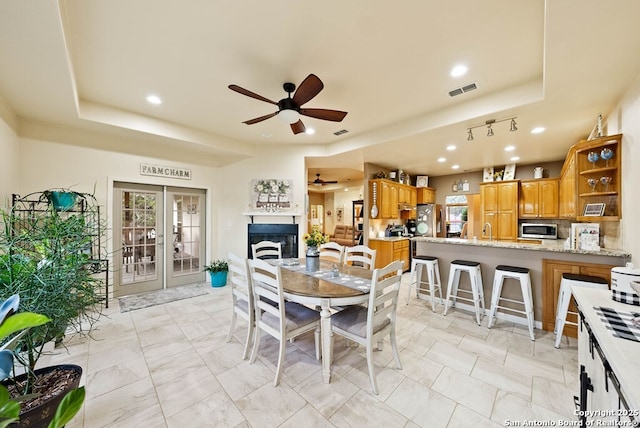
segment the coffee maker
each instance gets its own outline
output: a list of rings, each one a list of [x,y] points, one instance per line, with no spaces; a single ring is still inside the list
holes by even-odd
[[[416,232],[416,220],[414,219],[407,219],[406,224],[407,232],[409,236],[414,236]]]

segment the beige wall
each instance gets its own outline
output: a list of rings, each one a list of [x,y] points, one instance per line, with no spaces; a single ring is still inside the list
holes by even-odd
[[[623,154],[622,163],[623,191],[622,216],[621,225],[622,247],[632,254],[632,261],[635,265],[640,266],[640,223],[638,214],[640,210],[640,199],[635,195],[636,188],[640,180],[640,136],[640,75],[638,75],[614,110],[606,117],[605,134],[610,135],[623,133],[622,146]]]
[[[11,205],[11,194],[15,192],[18,186],[18,170],[19,150],[18,137],[12,126],[16,120],[15,116],[8,106],[4,102],[0,97],[0,206],[7,207]]]
[[[217,225],[219,239],[214,242],[218,254],[225,254],[230,251],[242,256],[247,256],[247,226],[250,221],[249,217],[242,214],[250,211],[251,193],[250,184],[253,179],[265,179],[272,178],[293,180],[292,190],[293,194],[292,206],[300,215],[295,217],[296,223],[300,225],[300,236],[306,228],[307,217],[306,206],[307,177],[304,157],[305,153],[304,148],[286,145],[282,146],[269,145],[257,148],[257,153],[255,157],[219,169],[221,181],[219,185],[219,198],[214,201],[218,206],[220,216]],[[270,216],[258,215],[254,216],[254,223],[292,223],[292,217],[289,213],[278,216]],[[299,245],[300,256],[304,249]]]
[[[208,191],[208,211],[210,215],[207,222],[209,241],[214,243],[219,239],[216,224],[218,216],[218,204],[210,202],[219,200],[219,173],[216,168],[194,165],[186,165],[160,159],[108,152],[94,149],[68,145],[62,143],[25,138],[20,138],[20,155],[18,165],[18,186],[14,186],[11,191],[23,195],[52,188],[70,188],[77,191],[94,194],[100,205],[109,208],[104,210],[109,230],[111,226],[112,187],[113,181],[121,181],[170,186],[200,188]],[[140,175],[140,163],[154,163],[165,166],[172,166],[191,169],[192,180],[184,180],[144,176]],[[215,248],[207,244],[207,255],[216,257]],[[107,249],[111,253],[111,232],[108,230]]]

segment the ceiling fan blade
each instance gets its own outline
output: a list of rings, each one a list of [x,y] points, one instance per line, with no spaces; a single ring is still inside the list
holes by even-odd
[[[294,134],[297,134],[305,132],[306,129],[304,125],[301,120],[298,120],[298,121],[290,125],[292,130]]]
[[[276,112],[263,116],[249,120],[242,122],[248,125],[250,125],[263,121],[272,117],[278,114],[279,112],[280,111],[276,111]]]
[[[300,114],[303,115],[319,119],[337,122],[341,122],[348,113],[342,111],[323,109],[300,109]]]
[[[309,101],[313,98],[322,90],[324,86],[321,80],[314,74],[311,74],[304,79],[297,89],[293,97],[293,102],[299,107]]]
[[[252,98],[267,102],[271,104],[278,105],[278,103],[268,99],[262,96],[243,88],[238,86],[234,84],[232,84],[227,87],[232,90],[239,93]]]

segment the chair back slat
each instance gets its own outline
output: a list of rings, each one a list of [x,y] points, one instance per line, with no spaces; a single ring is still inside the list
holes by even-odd
[[[328,242],[321,245],[320,248],[320,257],[337,263],[342,264],[345,251],[345,247],[335,242]]]
[[[280,242],[266,241],[262,241],[251,245],[253,259],[264,259],[273,258],[282,259],[282,245]]]
[[[367,333],[369,336],[373,334],[373,327],[388,316],[394,323],[402,272],[403,261],[394,261],[383,268],[375,269],[372,277],[368,308],[367,327]]]
[[[376,250],[370,248],[364,245],[358,245],[351,247],[346,247],[345,259],[345,263],[360,263],[364,265],[364,267],[374,271],[375,268]]]
[[[231,252],[228,255],[228,262],[230,281],[232,292],[233,305],[235,305],[238,299],[246,300],[249,304],[249,308],[253,308],[253,299],[252,284],[247,259],[242,258]]]

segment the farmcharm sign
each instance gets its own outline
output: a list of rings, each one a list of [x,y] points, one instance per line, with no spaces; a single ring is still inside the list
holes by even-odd
[[[142,175],[164,177],[170,178],[190,180],[191,178],[191,170],[189,169],[157,165],[147,164],[140,164],[140,174]]]

